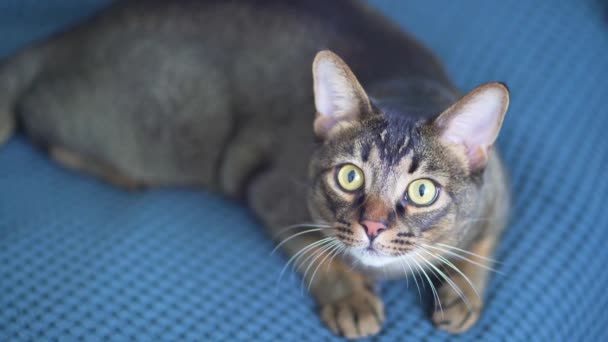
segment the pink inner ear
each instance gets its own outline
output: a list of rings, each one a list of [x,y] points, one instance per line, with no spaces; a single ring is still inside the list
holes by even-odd
[[[315,103],[317,112],[325,116],[333,116],[336,110],[333,99],[334,95],[331,82],[331,77],[332,71],[327,69],[332,69],[328,62],[321,62],[317,65],[317,69],[315,75]]]
[[[318,113],[328,117],[333,117],[336,122],[343,118],[349,118],[349,116],[356,115],[356,111],[358,107],[358,99],[353,88],[353,80],[349,79],[342,68],[335,61],[329,60],[320,60],[316,65],[314,76],[315,104]]]
[[[334,126],[336,126],[337,122],[333,117],[321,115],[318,115],[316,119],[314,121],[314,132],[319,136],[323,138],[325,138]]]
[[[488,158],[489,148],[480,148],[475,149],[467,148],[467,153],[471,170],[477,170],[483,168],[487,164]]]
[[[316,110],[318,114],[315,120],[314,126],[316,134],[321,137],[327,137],[333,129],[342,123],[359,119],[361,102],[360,86],[354,75],[352,75],[345,64],[334,55],[321,55],[321,57],[317,57],[313,65],[315,102]]]
[[[452,143],[464,145],[467,150],[470,165],[472,169],[477,169],[485,166],[488,156],[489,150],[494,143],[499,131],[506,108],[505,89],[496,87],[485,87],[467,97],[462,99],[463,102],[458,104],[448,116],[447,121],[443,123],[444,129],[442,138]]]

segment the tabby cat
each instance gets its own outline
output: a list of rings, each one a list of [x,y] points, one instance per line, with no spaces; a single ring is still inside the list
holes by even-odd
[[[385,318],[382,301],[371,286],[378,277],[418,273],[420,281],[444,280],[433,294],[436,304],[432,319],[439,328],[455,333],[465,332],[478,320],[492,252],[506,223],[509,199],[504,169],[493,147],[509,103],[509,92],[502,83],[487,83],[462,96],[450,81],[436,58],[423,46],[365,4],[349,0],[205,0],[128,0],[120,1],[76,27],[31,46],[9,58],[0,68],[0,142],[6,141],[17,126],[62,165],[98,176],[113,184],[133,189],[177,185],[197,186],[244,201],[280,241],[319,305],[321,318],[333,332],[351,338],[378,334]]]

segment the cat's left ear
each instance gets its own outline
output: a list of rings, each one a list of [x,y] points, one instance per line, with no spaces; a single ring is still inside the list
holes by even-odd
[[[488,154],[498,135],[504,119],[509,103],[509,90],[503,83],[488,83],[476,88],[442,113],[433,123],[434,127],[438,130],[440,138],[449,144],[458,144],[464,146],[471,171],[481,170],[486,166],[488,159]]]
[[[322,139],[327,138],[344,128],[359,122],[362,117],[371,111],[371,105],[367,95],[352,71],[344,61],[331,51],[326,50],[318,53],[314,59],[313,66],[314,90],[316,113],[314,124],[315,134]]]

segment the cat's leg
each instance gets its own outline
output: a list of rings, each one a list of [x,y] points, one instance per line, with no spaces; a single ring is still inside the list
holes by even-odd
[[[49,148],[49,153],[52,158],[63,166],[73,170],[86,172],[103,180],[115,186],[117,186],[127,190],[139,190],[143,188],[144,184],[122,173],[118,170],[104,163],[71,151],[63,147],[56,145],[54,145]]]
[[[357,338],[375,335],[379,332],[385,319],[383,302],[374,289],[373,279],[353,270],[351,266],[338,259],[334,259],[328,264],[313,265],[319,272],[315,279],[306,279],[311,285],[311,291],[321,309],[320,314],[322,319],[334,333],[350,338]]]
[[[454,272],[450,272],[450,277],[454,284],[459,288],[462,293],[460,294],[448,283],[443,283],[439,290],[439,298],[442,304],[442,311],[437,308],[432,317],[434,323],[440,328],[452,333],[461,333],[466,331],[472,327],[478,320],[483,306],[483,297],[488,280],[491,264],[488,260],[492,255],[498,239],[496,235],[488,235],[481,238],[474,242],[468,250],[472,254],[464,254],[463,257],[472,261],[457,259],[451,263],[463,273]],[[466,302],[461,298],[461,294],[467,300]],[[472,256],[477,254],[479,257]]]
[[[295,266],[299,273],[303,275],[303,285],[309,288],[319,307],[322,321],[336,334],[351,338],[357,338],[375,335],[379,332],[385,319],[383,303],[381,299],[374,290],[374,279],[356,271],[352,266],[347,264],[338,256],[334,257],[336,250],[327,248],[327,244],[307,250],[299,259],[300,263]],[[283,250],[289,258],[323,239],[320,234],[311,234],[312,236],[303,237],[299,236],[285,244]],[[290,235],[297,234],[294,230]]]
[[[312,223],[306,205],[306,188],[300,188],[286,176],[274,171],[268,171],[257,178],[248,190],[248,203],[269,228],[272,235],[279,241],[290,239],[281,246],[289,259],[297,254],[293,261],[297,270],[302,273],[304,286],[309,287],[320,309],[321,318],[334,333],[350,338],[356,338],[374,335],[380,331],[384,318],[383,304],[373,287],[373,279],[362,274],[340,259],[340,256],[335,256],[337,245],[332,244],[332,239],[322,241],[323,237],[332,236],[319,234],[323,228],[330,232],[331,228],[307,227],[285,230],[286,226],[302,223]],[[303,232],[308,229],[319,229],[319,231]]]

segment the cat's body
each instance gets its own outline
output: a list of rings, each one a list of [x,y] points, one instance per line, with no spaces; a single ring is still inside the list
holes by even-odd
[[[362,16],[360,6],[342,0],[333,2],[311,1],[227,1],[133,1],[94,19],[91,24],[58,36],[49,43],[44,43],[30,52],[31,65],[23,65],[31,79],[17,86],[28,86],[35,79],[35,89],[15,89],[19,94],[17,107],[27,133],[44,144],[59,144],[113,164],[122,172],[148,185],[179,184],[198,184],[214,188],[223,183],[221,191],[234,192],[247,170],[231,170],[236,179],[224,179],[219,169],[224,151],[216,147],[243,143],[272,159],[287,159],[286,163],[300,162],[300,181],[306,177],[307,155],[313,151],[310,113],[314,113],[310,66],[316,52],[327,47],[345,58],[366,84],[386,80],[417,77],[442,81],[444,86],[450,86],[441,69],[430,55],[411,54],[408,48],[420,49],[379,18]],[[307,146],[305,150],[295,158],[291,149]],[[14,99],[7,99],[2,105],[15,105]],[[374,53],[390,46],[390,53]],[[286,143],[288,156],[279,151]],[[91,104],[93,93],[100,103]]]
[[[314,208],[317,199],[314,159],[324,160],[314,136],[330,147],[333,131],[313,131],[313,112],[319,111],[319,87],[312,80],[310,66],[318,50],[330,49],[346,60],[372,101],[365,111],[383,112],[391,126],[418,127],[436,117],[461,97],[431,53],[369,8],[347,0],[249,1],[149,1],[121,2],[73,30],[58,35],[10,58],[0,69],[0,142],[9,137],[17,118],[29,136],[65,165],[91,173],[123,186],[194,185],[244,199],[274,234],[287,225],[328,220]],[[377,332],[383,319],[381,301],[368,289],[368,278],[337,259],[331,259],[332,266],[310,279],[312,290],[323,310],[323,318],[332,330],[354,337]],[[472,249],[478,254],[489,255],[506,219],[508,197],[503,169],[495,153],[490,151],[487,165],[474,176],[478,185],[464,196],[475,196],[463,212],[470,218],[450,240],[454,247]],[[360,267],[370,274],[404,274],[403,263],[392,257],[370,259]],[[316,232],[291,239],[284,245],[289,255],[320,239]],[[462,331],[476,321],[476,314],[463,320],[445,325],[450,331]],[[387,136],[394,155],[401,153],[398,144],[407,144],[395,134],[378,132]],[[476,269],[471,273],[472,281],[484,286],[486,274]],[[412,156],[406,154],[390,157],[394,165]],[[349,306],[343,314],[333,314],[342,305]],[[452,316],[464,315],[460,305]],[[296,231],[281,231],[285,238]],[[430,154],[429,149],[420,148],[422,155]],[[365,140],[359,141],[356,150],[365,145]],[[481,298],[473,310],[481,310]],[[335,65],[343,63],[326,56]],[[481,250],[473,248],[481,241]],[[320,260],[309,258],[313,265]]]

